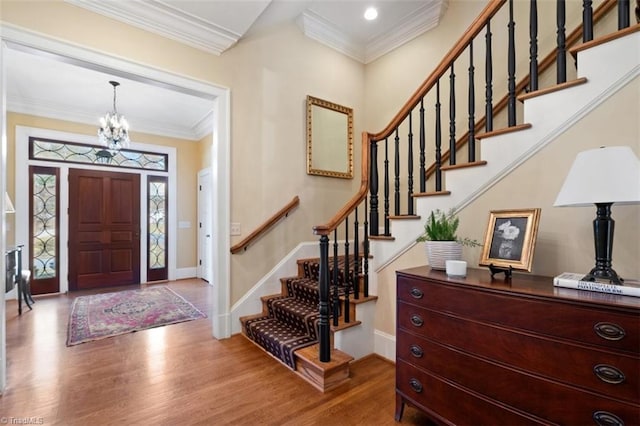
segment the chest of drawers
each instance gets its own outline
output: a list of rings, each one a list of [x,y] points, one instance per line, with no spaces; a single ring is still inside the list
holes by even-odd
[[[510,280],[492,279],[487,270],[470,270],[466,279],[450,279],[442,272],[420,267],[397,272],[396,399],[396,420],[400,421],[406,404],[418,408],[439,424],[497,425],[518,424],[640,425],[640,298],[594,293],[554,287],[551,278],[516,274]]]

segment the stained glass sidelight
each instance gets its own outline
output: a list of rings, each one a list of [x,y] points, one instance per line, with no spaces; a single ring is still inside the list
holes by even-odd
[[[150,270],[165,268],[167,259],[166,243],[167,203],[167,183],[165,178],[161,177],[150,177],[148,185],[148,198],[149,237],[148,252]]]
[[[32,245],[33,249],[32,260],[34,280],[56,277],[57,273],[57,212],[56,206],[57,188],[57,175],[48,173],[36,173],[32,175],[33,186],[32,191]]]

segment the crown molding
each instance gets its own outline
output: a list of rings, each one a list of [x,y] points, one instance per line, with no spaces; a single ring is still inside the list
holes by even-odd
[[[330,47],[366,65],[438,25],[448,6],[448,0],[430,1],[407,17],[397,25],[397,29],[391,30],[379,35],[367,43],[359,42],[316,13],[310,10],[304,11],[296,21],[306,36]]]
[[[307,10],[300,15],[297,21],[298,25],[306,36],[334,49],[362,63],[365,63],[364,46],[346,34],[330,22],[311,10]]]
[[[123,1],[105,0],[64,0],[68,3],[117,20],[191,46],[204,51],[218,55],[231,47],[240,39],[241,35],[205,21],[197,17],[180,11],[160,2],[153,0]]]
[[[398,29],[380,35],[368,42],[364,49],[365,64],[372,62],[375,60],[437,26],[448,7],[448,0],[434,1],[428,2],[414,13],[408,16],[397,25]]]
[[[96,127],[96,135],[99,124],[99,117],[92,114],[88,114],[81,109],[71,110],[67,106],[35,99],[15,99],[11,97],[7,97],[7,111],[10,112],[43,117],[64,121],[93,125]],[[211,132],[211,126],[212,114],[211,112],[206,115],[189,129],[186,129],[182,126],[174,126],[160,125],[156,122],[146,122],[139,119],[135,119],[135,128],[131,127],[130,131],[151,134],[166,137],[170,137],[192,141],[198,141]]]

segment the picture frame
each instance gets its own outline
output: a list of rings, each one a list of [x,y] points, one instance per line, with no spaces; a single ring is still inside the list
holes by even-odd
[[[307,174],[312,175],[349,179],[353,179],[353,110],[354,109],[308,95],[307,100]]]
[[[541,208],[531,208],[529,209],[507,210],[495,210],[490,212],[488,224],[485,235],[483,248],[479,264],[485,266],[527,271],[531,270]]]

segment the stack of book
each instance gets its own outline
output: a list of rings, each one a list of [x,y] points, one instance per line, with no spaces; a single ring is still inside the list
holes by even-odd
[[[640,282],[633,280],[624,280],[623,285],[618,285],[612,284],[608,281],[602,281],[598,280],[594,281],[588,281],[584,280],[584,274],[570,273],[566,272],[559,275],[554,278],[554,286],[590,291],[613,294],[640,297]]]

